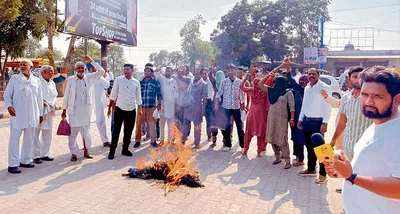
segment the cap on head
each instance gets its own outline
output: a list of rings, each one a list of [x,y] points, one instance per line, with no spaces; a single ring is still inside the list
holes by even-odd
[[[27,59],[24,59],[20,60],[21,63],[24,62],[28,64],[29,66],[33,67],[33,62],[31,60]]]

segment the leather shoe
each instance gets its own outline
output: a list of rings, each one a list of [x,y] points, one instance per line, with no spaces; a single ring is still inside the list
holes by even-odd
[[[8,172],[12,174],[17,174],[21,173],[21,169],[20,171],[19,167],[8,167]]]
[[[36,164],[41,164],[42,162],[43,161],[39,158],[36,158],[32,161]]]
[[[139,142],[137,142],[134,144],[134,148],[139,148],[141,145],[141,143]]]
[[[114,158],[114,154],[109,154],[108,157],[109,160],[113,160]]]
[[[33,168],[36,166],[32,164],[23,164],[21,162],[19,167],[28,168]]]
[[[128,150],[123,150],[122,153],[122,155],[130,157],[133,156],[132,152],[131,152]]]
[[[47,157],[42,157],[41,160],[44,161],[53,161],[54,159],[54,158],[46,156]]]
[[[72,161],[70,162],[76,162],[78,160],[76,155],[73,155],[70,160]]]
[[[152,142],[150,145],[155,148],[159,147],[159,146],[156,142]]]

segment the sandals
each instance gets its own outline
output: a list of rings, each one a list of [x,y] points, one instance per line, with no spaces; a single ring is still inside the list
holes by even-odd
[[[257,157],[261,157],[261,153],[259,153],[258,152]]]
[[[284,169],[290,169],[292,166],[290,163],[286,163]]]
[[[91,157],[88,153],[83,155],[85,156],[84,157],[88,159],[93,159],[92,155]]]
[[[242,154],[242,156],[247,156],[247,151],[243,151]]]
[[[212,136],[211,141],[212,141],[212,145],[216,145],[217,137],[216,136]]]

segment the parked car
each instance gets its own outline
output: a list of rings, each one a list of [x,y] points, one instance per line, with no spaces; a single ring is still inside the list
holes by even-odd
[[[335,78],[335,77],[328,75],[321,75],[320,78],[320,80],[330,86],[332,90],[332,96],[337,99],[341,99],[342,95],[341,94],[341,89],[340,89],[338,81]]]

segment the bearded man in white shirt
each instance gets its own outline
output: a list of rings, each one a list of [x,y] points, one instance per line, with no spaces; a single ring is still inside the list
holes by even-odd
[[[360,96],[360,103],[363,114],[368,118],[373,120],[373,124],[367,129],[355,145],[354,150],[354,156],[351,162],[342,150],[341,154],[336,154],[333,160],[326,160],[324,163],[329,176],[335,178],[344,178],[346,181],[343,186],[343,201],[345,212],[349,214],[357,213],[370,214],[376,214],[399,213],[400,207],[400,162],[398,132],[400,125],[400,115],[399,111],[400,101],[400,79],[399,75],[387,69],[383,70],[379,67],[373,67],[362,71],[361,76],[363,81]]]
[[[10,132],[8,158],[8,172],[15,174],[22,172],[18,167],[31,168],[35,167],[31,163],[30,154],[32,146],[32,139],[34,139],[34,130],[43,120],[43,100],[40,80],[31,73],[31,69],[34,64],[29,60],[22,60],[19,67],[20,73],[12,76],[3,95],[4,97],[5,105],[11,117],[10,120]],[[20,138],[22,133],[24,133],[23,144],[22,143],[21,158],[19,155]]]
[[[325,90],[330,96],[332,93],[331,87],[319,80],[320,74],[317,69],[312,68],[307,71],[309,83],[305,88],[303,103],[299,117],[299,120],[297,125],[300,130],[303,130],[304,134],[304,138],[307,150],[308,164],[307,169],[299,173],[300,176],[316,176],[316,166],[317,158],[314,151],[314,148],[321,145],[314,145],[311,140],[311,136],[316,133],[326,134],[332,107],[328,104],[320,94],[320,90]],[[327,182],[327,178],[325,169],[323,164],[321,162],[319,175],[315,182],[318,184],[322,184]]]
[[[71,162],[77,162],[77,156],[80,152],[76,141],[78,133],[80,133],[83,139],[84,149],[84,157],[90,159],[94,158],[89,155],[88,149],[90,149],[92,144],[90,133],[90,128],[92,109],[92,96],[91,89],[94,83],[102,77],[105,71],[100,65],[92,60],[89,56],[85,56],[84,60],[93,65],[97,71],[93,73],[85,74],[85,63],[81,62],[77,62],[75,65],[75,69],[76,75],[68,78],[68,80],[64,96],[63,105],[62,119],[66,119],[67,109],[68,111],[69,122],[71,127],[71,134],[68,138],[71,155]]]
[[[50,156],[50,148],[52,140],[53,118],[55,114],[57,100],[56,99],[58,94],[56,89],[56,85],[52,79],[54,72],[52,66],[46,65],[41,67],[41,71],[40,82],[42,91],[43,99],[43,109],[44,107],[43,116],[44,118],[42,123],[36,128],[35,128],[33,145],[32,148],[32,157],[35,164],[39,164],[43,161],[52,161],[55,159]]]
[[[164,76],[159,72],[155,70],[154,74],[156,78],[160,83],[162,96],[163,98],[162,107],[160,113],[161,118],[160,119],[160,131],[161,143],[163,143],[165,138],[165,124],[167,124],[168,130],[168,141],[172,141],[171,129],[175,121],[175,104],[179,96],[178,85],[175,79],[172,78],[172,72],[173,72],[171,67],[166,67]]]
[[[99,80],[95,81],[95,82],[91,90],[92,90],[92,95],[94,106],[95,113],[94,115],[95,119],[94,120],[96,124],[100,137],[104,147],[109,147],[110,143],[107,134],[106,120],[105,113],[105,108],[107,107],[108,101],[106,95],[106,90],[109,86],[110,85],[109,81],[106,80],[108,73],[105,72],[104,74]],[[96,67],[95,69],[90,63],[86,65],[90,73],[92,73],[96,72]],[[96,64],[97,63],[99,62],[95,60]]]

